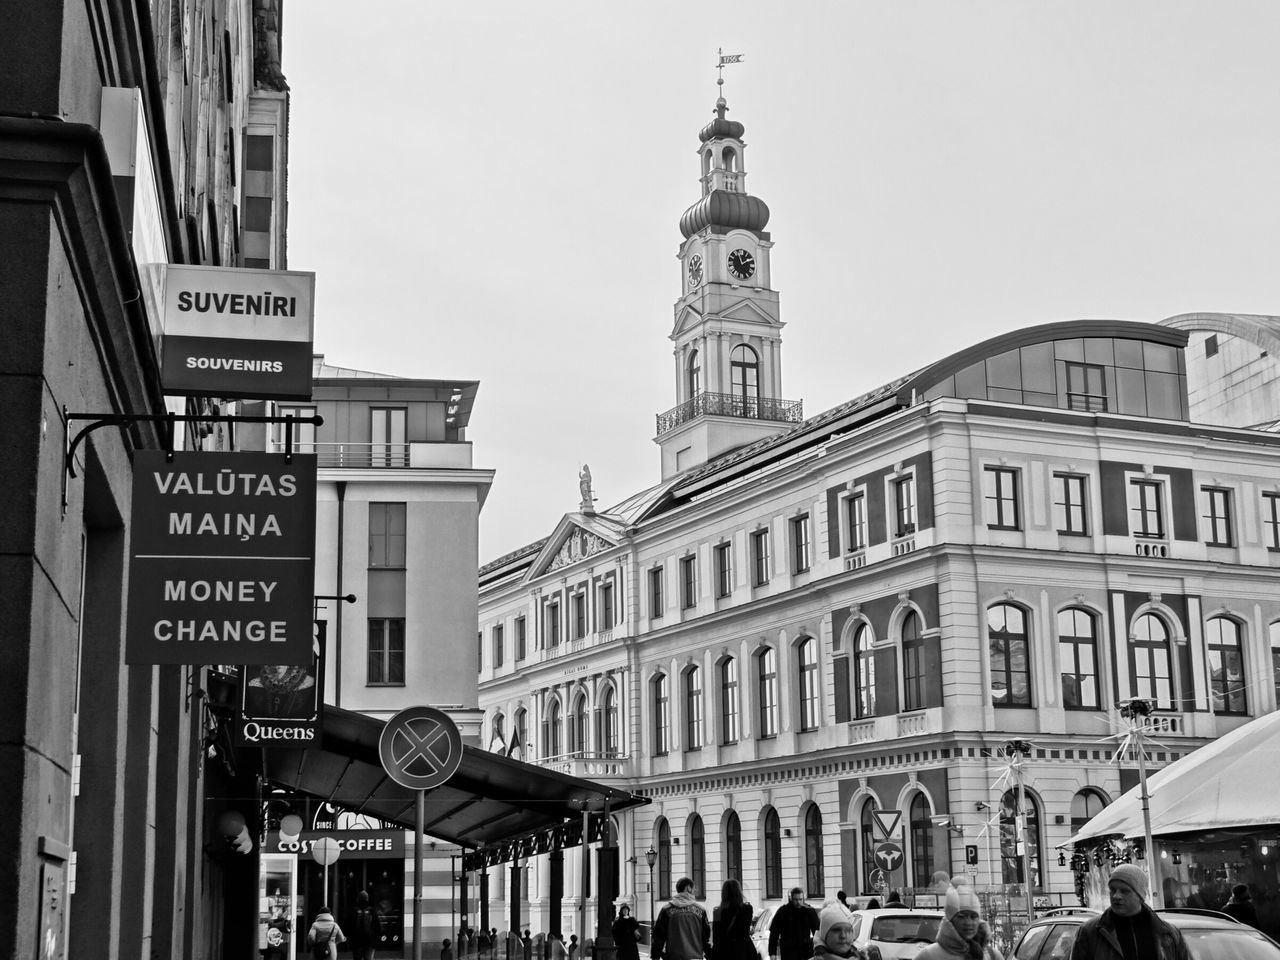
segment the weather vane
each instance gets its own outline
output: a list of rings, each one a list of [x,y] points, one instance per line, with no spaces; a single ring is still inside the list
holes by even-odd
[[[718,63],[717,67],[718,73],[717,85],[722,88],[724,83],[723,76],[723,67],[728,64],[742,63],[744,54],[737,54],[725,55],[722,48],[718,48]]]

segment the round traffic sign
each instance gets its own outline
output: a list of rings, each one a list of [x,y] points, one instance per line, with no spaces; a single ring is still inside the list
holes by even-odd
[[[885,841],[876,846],[873,853],[874,861],[887,871],[891,871],[897,868],[903,858],[903,850],[897,843],[890,841]]]
[[[339,858],[341,850],[336,840],[329,837],[322,837],[313,844],[311,852],[315,860],[322,866],[326,867],[335,862]]]
[[[401,711],[387,721],[379,740],[379,753],[385,772],[397,783],[409,789],[426,790],[442,785],[455,773],[462,759],[463,745],[457,726],[445,712],[431,707],[411,707]]]

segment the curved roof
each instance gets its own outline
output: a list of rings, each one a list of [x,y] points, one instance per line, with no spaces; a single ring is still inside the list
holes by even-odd
[[[740,140],[745,132],[745,127],[741,122],[729,120],[723,117],[717,117],[702,128],[699,134],[699,140],[704,143],[712,139],[736,139]]]
[[[764,201],[750,195],[720,190],[713,190],[688,208],[681,216],[679,226],[682,234],[686,239],[709,225],[729,228],[739,228],[760,231],[767,225],[770,213]]]
[[[1160,325],[1187,332],[1207,332],[1222,333],[1244,339],[1280,356],[1280,317],[1270,315],[1206,312],[1194,312],[1177,315],[1160,321]]]

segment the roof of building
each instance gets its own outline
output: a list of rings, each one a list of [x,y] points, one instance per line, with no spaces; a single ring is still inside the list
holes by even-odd
[[[479,385],[479,380],[409,378],[383,373],[363,370],[326,363],[324,354],[313,354],[312,380],[333,382],[350,381],[375,381],[412,389],[433,390],[446,395],[439,398],[447,400],[449,405],[447,419],[450,424],[462,430],[468,426]]]

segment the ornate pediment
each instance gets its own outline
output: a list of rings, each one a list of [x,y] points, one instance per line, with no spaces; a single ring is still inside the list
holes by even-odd
[[[577,562],[612,548],[613,544],[598,535],[575,526],[570,529],[569,533],[547,565],[545,570],[550,571]]]

